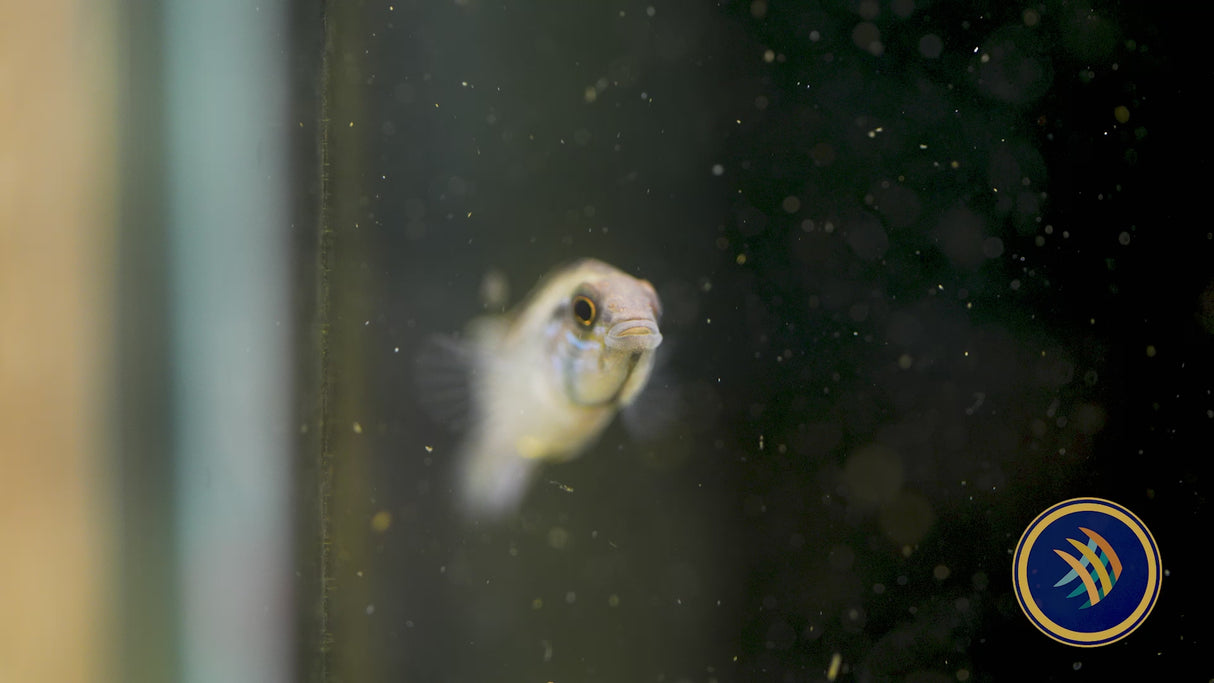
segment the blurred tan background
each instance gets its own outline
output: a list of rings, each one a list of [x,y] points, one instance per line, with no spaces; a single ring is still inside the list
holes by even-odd
[[[36,3],[0,3],[0,228],[0,603],[6,610],[0,621],[0,682],[100,680],[112,671],[106,630],[113,609],[111,601],[114,504],[105,414],[111,345],[113,213],[115,192],[114,79],[112,4],[108,2],[49,0]]]

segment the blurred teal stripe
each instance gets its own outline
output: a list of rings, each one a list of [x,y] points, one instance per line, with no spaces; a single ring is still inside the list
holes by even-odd
[[[184,682],[290,681],[290,600],[292,584],[289,506],[289,314],[287,284],[286,87],[284,6],[278,2],[170,0],[165,8],[169,289],[174,442],[178,514],[177,550],[181,590],[180,658]]]

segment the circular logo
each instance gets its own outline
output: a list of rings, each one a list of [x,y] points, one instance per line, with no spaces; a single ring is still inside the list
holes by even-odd
[[[1013,570],[1015,591],[1024,613],[1039,630],[1059,642],[1078,647],[1095,647],[1115,642],[1135,630],[1149,615],[1158,597],[1162,572],[1158,548],[1146,525],[1127,509],[1110,501],[1097,498],[1078,498],[1060,502],[1041,513],[1026,529],[1015,550]]]

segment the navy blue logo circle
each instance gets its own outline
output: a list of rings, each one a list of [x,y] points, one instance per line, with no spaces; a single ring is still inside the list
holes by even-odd
[[[1098,498],[1077,498],[1056,504],[1041,513],[1024,532],[1017,546],[1013,563],[1014,588],[1023,612],[1039,630],[1059,642],[1083,648],[1110,644],[1128,635],[1150,615],[1159,593],[1162,571],[1158,547],[1146,526],[1133,513],[1118,504]]]

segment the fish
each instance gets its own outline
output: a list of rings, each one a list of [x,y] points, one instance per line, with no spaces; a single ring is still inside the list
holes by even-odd
[[[516,511],[540,468],[546,464],[570,461],[591,447],[620,409],[635,401],[648,383],[662,335],[658,324],[663,310],[654,285],[601,261],[587,257],[549,273],[523,301],[506,314],[478,317],[468,325],[461,355],[466,366],[470,413],[463,442],[458,448],[456,490],[459,507],[473,518],[497,518]]]

